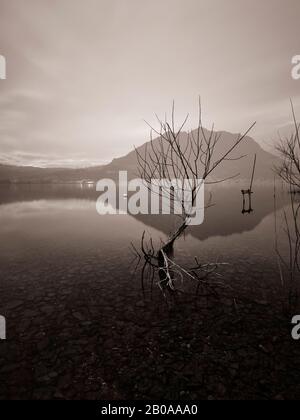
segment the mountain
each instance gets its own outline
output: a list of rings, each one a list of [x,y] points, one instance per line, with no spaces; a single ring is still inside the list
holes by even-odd
[[[76,169],[67,169],[61,168],[57,169],[49,168],[45,169],[32,167],[23,167],[3,165],[0,164],[0,183],[60,183],[77,182],[85,180],[95,181],[104,178],[118,179],[119,171],[127,170],[129,178],[133,178],[138,177],[137,162],[136,152],[133,150],[125,156],[115,159],[109,165],[95,167]],[[214,171],[212,179],[214,181],[238,175],[236,179],[243,180],[248,187],[247,182],[250,181],[253,165],[254,155],[257,154],[257,164],[256,168],[255,179],[261,181],[272,180],[274,177],[273,167],[280,162],[279,158],[261,148],[261,146],[250,137],[246,137],[235,150],[230,157],[232,160],[225,161]],[[233,145],[239,135],[226,132],[219,132],[221,139],[216,150],[216,160],[222,155]],[[180,140],[184,148],[184,144],[187,140],[187,134],[182,132]],[[139,152],[144,155],[148,142],[138,148]],[[154,144],[158,143],[159,139],[155,139]]]
[[[257,156],[257,162],[255,175],[255,179],[260,181],[273,180],[274,176],[273,168],[280,163],[280,158],[266,151],[252,138],[247,136],[232,153],[229,157],[234,160],[228,160],[222,163],[215,171],[212,176],[213,181],[227,178],[233,176],[238,175],[237,179],[245,181],[250,180],[252,172],[255,153]],[[113,160],[110,164],[103,168],[110,178],[116,178],[119,170],[127,170],[130,178],[138,175],[136,152],[132,151],[126,156]],[[220,135],[220,141],[216,147],[215,160],[219,159],[223,155],[233,146],[240,134],[234,134],[225,131],[216,133]],[[143,157],[147,146],[150,151],[149,143],[146,143],[137,149]],[[182,150],[187,140],[187,133],[181,133]],[[154,145],[160,140],[155,138]],[[209,136],[209,131],[205,130],[207,136]],[[195,130],[194,134],[196,137],[197,133]]]

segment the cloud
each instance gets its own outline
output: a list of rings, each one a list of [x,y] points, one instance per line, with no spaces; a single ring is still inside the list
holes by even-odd
[[[274,133],[274,127],[284,123],[284,110],[282,105],[287,98],[300,96],[300,84],[291,79],[291,57],[299,53],[299,24],[300,4],[298,0],[251,0],[158,0],[58,0],[1,0],[0,30],[1,52],[7,59],[7,80],[0,82],[0,147],[2,152],[13,161],[18,150],[25,152],[17,157],[21,164],[36,163],[52,166],[56,156],[56,165],[82,165],[86,162],[106,162],[127,152],[135,145],[143,143],[148,137],[148,130],[142,119],[151,120],[155,112],[162,115],[169,110],[172,100],[176,99],[178,120],[188,112],[197,115],[197,96],[201,93],[207,125],[214,121],[219,129],[238,132],[243,131],[254,118],[258,120],[257,137],[262,140]],[[25,153],[41,155],[42,159],[26,158]],[[296,99],[296,111],[300,113],[300,105]],[[286,114],[289,121],[289,109],[287,104]],[[196,124],[196,118],[190,122]]]
[[[41,154],[35,153],[30,153],[22,151],[14,151],[8,154],[1,154],[0,159],[1,164],[11,165],[15,165],[30,166],[44,168],[48,167],[51,168],[82,168],[92,166],[100,166],[105,164],[106,162],[99,160],[92,160],[89,158],[84,158],[80,155],[75,155],[69,158],[63,158],[58,155]]]

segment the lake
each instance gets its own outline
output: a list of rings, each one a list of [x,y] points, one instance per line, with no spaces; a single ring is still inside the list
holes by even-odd
[[[174,218],[167,216],[99,216],[96,210],[97,193],[94,186],[66,185],[13,185],[0,187],[0,315],[6,316],[8,340],[0,342],[0,398],[54,398],[58,399],[147,398],[268,398],[281,396],[289,390],[299,397],[299,373],[287,375],[286,368],[294,368],[291,354],[299,354],[299,348],[290,338],[290,327],[281,307],[282,290],[275,249],[273,186],[262,185],[255,188],[252,214],[242,214],[242,198],[239,184],[217,186],[213,190],[213,206],[206,210],[204,224],[190,228],[176,246],[175,257],[182,266],[193,267],[195,255],[203,264],[216,262],[227,264],[219,267],[217,280],[220,284],[217,297],[195,296],[196,284],[183,284],[184,292],[169,308],[156,283],[153,288],[147,283],[143,295],[139,273],[130,243],[138,248],[143,232],[157,244],[169,234],[174,226]],[[290,196],[278,186],[277,201],[278,240],[283,257],[288,257],[288,242],[282,229],[284,208],[288,213]]]

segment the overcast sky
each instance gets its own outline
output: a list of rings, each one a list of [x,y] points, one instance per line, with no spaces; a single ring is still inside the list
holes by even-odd
[[[216,122],[217,129],[238,132],[245,130],[256,119],[258,124],[252,135],[265,147],[270,148],[276,137],[277,130],[290,122],[289,98],[293,99],[300,119],[300,82],[291,78],[292,57],[300,53],[300,0],[0,0],[0,53],[7,59],[7,80],[0,80],[0,159],[4,162],[52,166],[85,166],[89,164],[104,163],[129,151],[134,144],[139,145],[147,140],[149,132],[143,120],[153,121],[154,112],[162,115],[169,110],[173,99],[177,102],[178,120],[187,112],[197,117],[197,96],[201,93],[205,125]],[[191,118],[190,127],[195,123]]]

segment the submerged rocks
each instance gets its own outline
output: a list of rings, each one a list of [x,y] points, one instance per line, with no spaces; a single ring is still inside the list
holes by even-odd
[[[269,302],[268,285],[260,284],[260,289],[254,289],[250,277],[249,282],[237,275],[234,283],[230,274],[223,282],[232,285],[235,290],[220,288],[217,296],[205,296],[195,299],[191,294],[179,295],[171,310],[167,306],[159,291],[154,289],[153,298],[144,301],[140,289],[128,274],[116,264],[113,271],[102,280],[101,264],[93,262],[93,269],[82,270],[82,260],[72,258],[67,265],[64,259],[55,261],[55,271],[52,264],[44,264],[45,269],[40,267],[40,263],[33,267],[35,275],[26,277],[26,287],[9,288],[9,283],[0,285],[1,299],[1,313],[8,314],[8,338],[0,350],[0,398],[69,399],[133,398],[140,399],[159,398],[181,399],[272,398],[276,396],[287,398],[284,389],[293,390],[292,395],[300,397],[300,391],[298,386],[300,366],[298,347],[289,339],[285,323],[277,322],[274,314],[278,313],[278,302]]]

